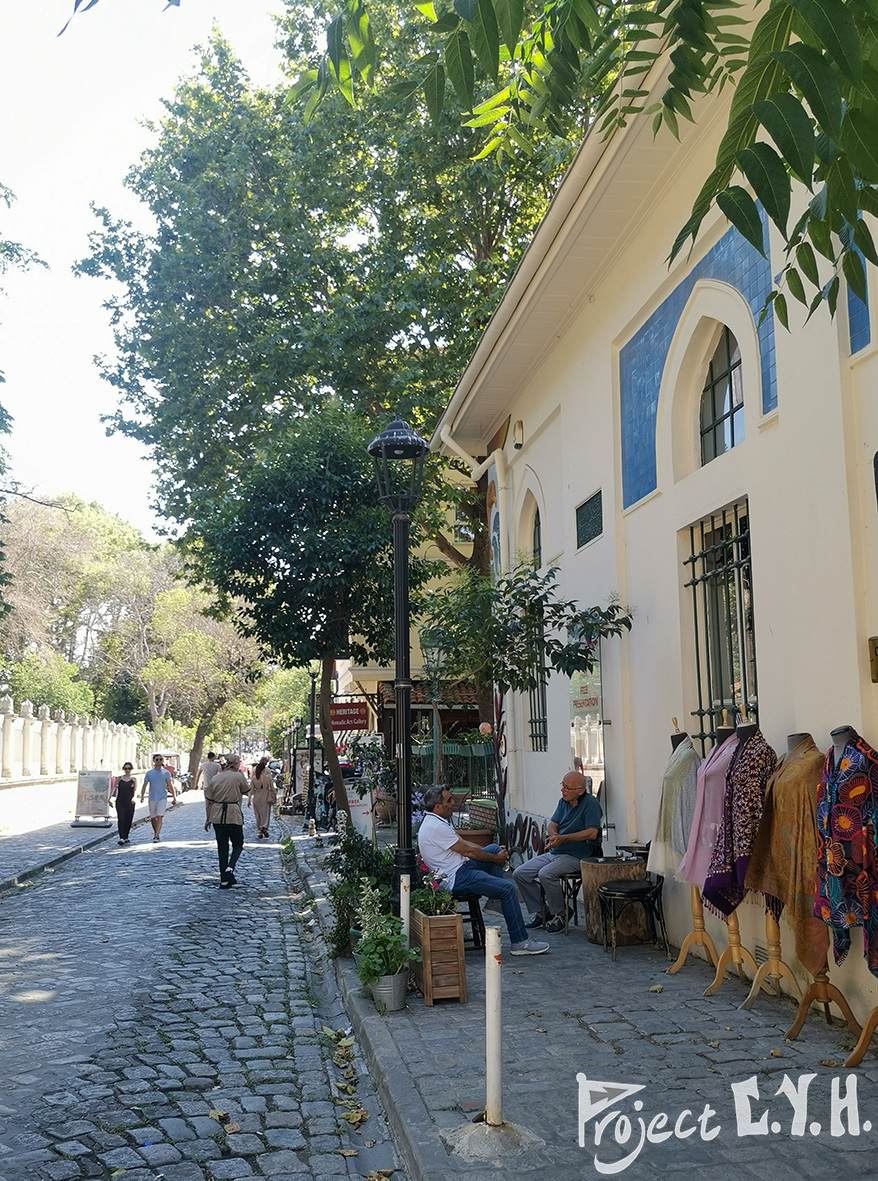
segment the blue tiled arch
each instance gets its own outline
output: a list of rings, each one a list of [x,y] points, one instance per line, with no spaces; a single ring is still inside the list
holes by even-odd
[[[656,417],[661,380],[670,345],[682,312],[696,282],[701,279],[715,279],[735,287],[746,299],[756,319],[771,288],[770,263],[732,227],[666,298],[622,349],[620,355],[620,401],[623,504],[626,508],[656,489]],[[761,365],[763,414],[777,405],[774,322],[773,315],[768,314],[757,330]]]

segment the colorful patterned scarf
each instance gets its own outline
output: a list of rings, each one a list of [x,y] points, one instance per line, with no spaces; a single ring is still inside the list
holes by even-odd
[[[828,933],[825,926],[814,915],[814,894],[817,866],[816,796],[825,758],[809,736],[786,754],[768,784],[763,813],[745,879],[747,889],[763,892],[767,905],[778,920],[785,907],[787,921],[793,927],[797,958],[813,976],[824,968],[828,949]]]
[[[686,848],[682,824],[678,819],[682,802],[686,815],[686,839],[693,811],[698,769],[701,762],[690,737],[686,736],[672,752],[666,765],[662,780],[661,796],[655,833],[650,846],[648,865],[648,871],[666,876],[674,873]]]
[[[878,788],[878,754],[857,734],[846,744],[836,769],[834,749],[827,753],[817,797],[817,892],[813,912],[831,928],[835,961],[839,965],[846,958],[851,944],[850,927],[863,925],[865,951],[869,970],[878,977],[878,861],[875,844],[876,792]]]
[[[758,730],[738,746],[727,771],[723,816],[703,892],[703,902],[717,914],[729,916],[745,898],[745,875],[761,817],[766,786],[776,767],[778,757]]]
[[[726,771],[739,744],[734,734],[723,743],[714,747],[700,766],[697,775],[696,799],[687,849],[676,873],[677,880],[702,888],[710,865],[717,836],[722,821],[725,792]]]

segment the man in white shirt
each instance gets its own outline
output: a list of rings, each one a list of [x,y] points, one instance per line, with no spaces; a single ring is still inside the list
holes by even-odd
[[[197,791],[200,785],[206,791],[214,777],[217,774],[223,769],[220,764],[216,759],[215,752],[209,751],[206,759],[202,761],[197,771],[194,787]]]
[[[512,945],[511,955],[537,955],[547,952],[550,945],[529,938],[514,884],[503,877],[503,867],[508,861],[507,849],[495,844],[483,848],[459,838],[450,823],[455,804],[450,791],[433,785],[424,792],[424,804],[427,811],[418,833],[418,845],[421,858],[435,875],[445,874],[447,881],[447,888],[462,893],[476,894],[500,901]]]

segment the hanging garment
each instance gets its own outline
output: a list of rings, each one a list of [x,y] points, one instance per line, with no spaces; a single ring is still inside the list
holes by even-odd
[[[738,746],[737,737],[733,734],[723,743],[714,747],[701,764],[697,774],[696,797],[687,849],[676,873],[677,880],[702,888],[709,868],[718,831],[722,820],[727,768]]]
[[[737,747],[727,770],[722,820],[703,890],[703,902],[715,912],[724,916],[730,915],[743,900],[746,893],[744,882],[747,868],[761,817],[767,783],[777,766],[777,756],[758,730]]]
[[[767,905],[778,920],[785,907],[787,920],[794,930],[796,956],[813,976],[824,968],[828,949],[827,927],[814,915],[814,896],[817,867],[817,846],[816,798],[825,758],[809,736],[785,755],[768,784],[763,813],[745,877],[745,888],[763,892]]]
[[[671,753],[663,773],[660,802],[655,833],[650,846],[647,871],[665,876],[673,874],[686,850],[687,839],[683,838],[684,824],[687,838],[694,809],[698,770],[701,760],[694,747],[691,739],[687,734]],[[681,803],[686,815],[680,819]]]
[[[869,970],[878,977],[878,859],[875,846],[876,794],[878,790],[878,754],[856,733],[846,745],[836,768],[834,749],[828,751],[817,795],[817,892],[813,912],[831,928],[835,961],[842,964],[850,948],[850,927],[863,925],[865,952]]]

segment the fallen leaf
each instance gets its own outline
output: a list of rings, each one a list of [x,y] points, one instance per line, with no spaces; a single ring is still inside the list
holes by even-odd
[[[354,1157],[358,1156],[358,1150],[349,1148],[340,1150],[340,1154],[344,1157]]]
[[[712,1041],[707,1043],[711,1048],[717,1049],[721,1046],[719,1041]]]
[[[706,1068],[708,1072],[714,1073],[718,1073],[718,1072],[715,1068],[711,1066],[707,1066]]]
[[[537,1027],[536,1027],[535,1031],[543,1034],[547,1033],[547,1030],[543,1028]]]
[[[241,1131],[240,1125],[236,1123],[228,1123],[225,1127],[226,1133],[231,1134]]]
[[[724,1030],[727,1031],[731,1031],[731,1027],[724,1027]]]
[[[772,1049],[769,1055],[775,1058],[780,1058],[784,1056],[782,1051],[778,1049]]]
[[[541,1011],[530,1010],[532,1011],[526,1011],[526,1016],[541,1017]]]
[[[369,1112],[363,1108],[359,1108],[345,1113],[340,1117],[350,1123],[353,1127],[357,1128],[363,1123],[367,1121],[369,1117]]]
[[[833,1068],[838,1067],[840,1061],[832,1059],[827,1059],[823,1060],[820,1060],[819,1064],[828,1067]]]
[[[514,970],[513,969],[512,974],[523,974],[523,970]]]
[[[367,1148],[370,1148],[374,1146],[376,1142],[373,1140],[365,1140],[363,1145]]]
[[[663,992],[663,985],[654,985],[649,988],[650,993],[659,993]]]
[[[209,1118],[219,1121],[221,1121],[227,1117],[227,1113],[217,1109],[213,1109],[209,1111]]]

